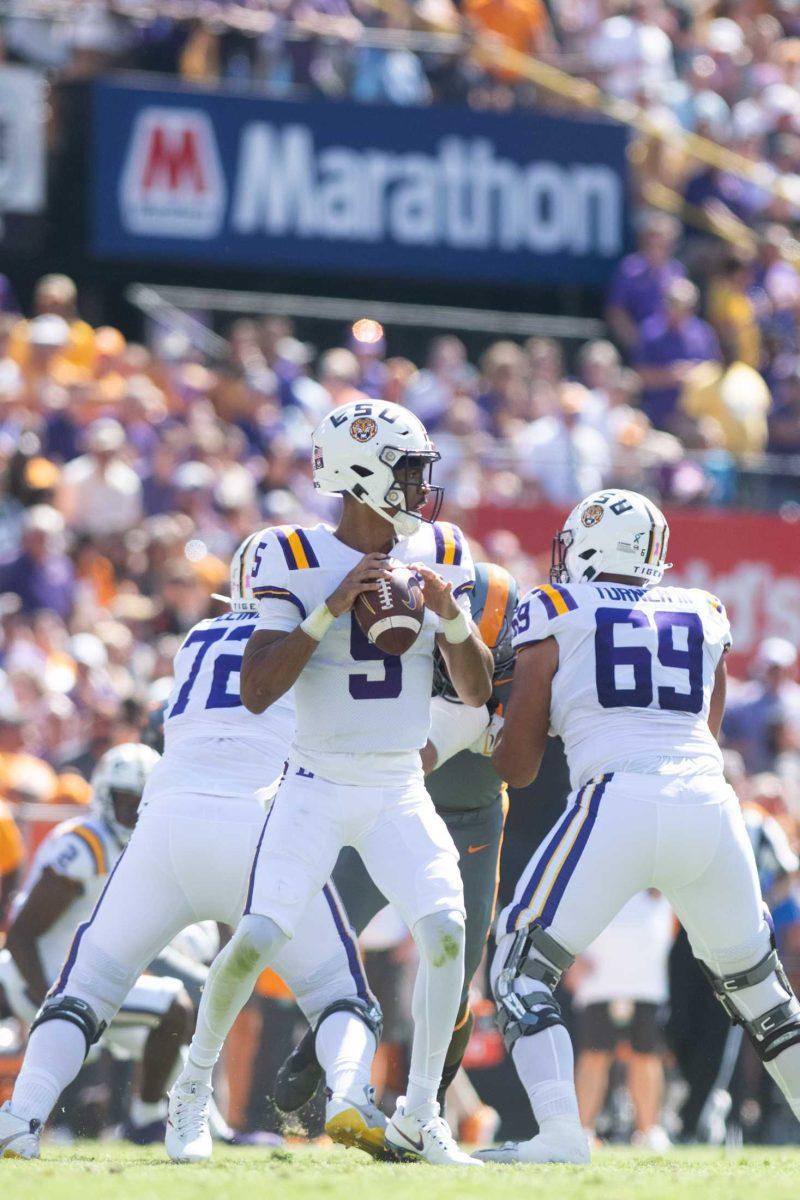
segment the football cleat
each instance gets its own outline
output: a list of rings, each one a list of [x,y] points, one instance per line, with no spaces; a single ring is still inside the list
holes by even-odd
[[[374,1104],[374,1087],[365,1087],[363,1102],[356,1102],[347,1097],[337,1096],[326,1089],[326,1109],[325,1132],[333,1141],[346,1147],[360,1149],[379,1161],[392,1161],[394,1157],[385,1146],[386,1115]]]
[[[212,1154],[212,1140],[209,1122],[209,1112],[212,1089],[205,1084],[195,1081],[184,1083],[178,1081],[169,1094],[169,1105],[165,1141],[167,1153],[174,1162],[191,1163],[208,1161]]]
[[[484,1163],[554,1163],[587,1164],[592,1160],[588,1138],[584,1129],[574,1121],[551,1119],[538,1135],[524,1142],[507,1142],[500,1146],[476,1151],[474,1156]]]
[[[408,1114],[405,1110],[405,1097],[399,1097],[397,1108],[386,1129],[385,1142],[393,1157],[401,1161],[422,1161],[431,1165],[476,1167],[483,1165],[459,1148],[446,1121],[439,1114],[439,1104],[434,1105],[432,1115],[418,1116],[414,1113]]]
[[[315,1048],[315,1032],[310,1028],[278,1070],[273,1091],[273,1099],[276,1106],[282,1113],[294,1113],[313,1099],[324,1073],[316,1057]]]
[[[658,1155],[668,1154],[672,1147],[672,1143],[666,1130],[661,1125],[655,1125],[643,1131],[635,1131],[631,1139],[631,1145]]]
[[[16,1116],[11,1110],[9,1102],[5,1102],[0,1108],[0,1158],[37,1159],[40,1155],[40,1139],[42,1123],[34,1119],[27,1119]]]

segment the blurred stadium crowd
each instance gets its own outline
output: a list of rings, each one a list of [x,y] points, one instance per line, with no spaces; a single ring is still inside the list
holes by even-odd
[[[417,363],[393,353],[392,332],[365,316],[320,354],[285,318],[239,319],[228,328],[226,357],[210,359],[178,325],[153,328],[144,343],[129,341],[119,329],[87,323],[74,282],[60,274],[42,278],[23,314],[11,279],[0,279],[0,910],[7,908],[33,849],[56,820],[90,799],[87,778],[108,746],[145,737],[169,689],[172,660],[183,635],[227,590],[227,562],[243,535],[264,524],[324,520],[332,511],[310,486],[309,433],[328,408],[363,395],[405,403],[427,423],[443,455],[438,474],[455,521],[484,503],[568,506],[605,483],[635,488],[673,505],[748,502],[772,508],[800,499],[800,279],[795,256],[800,207],[800,19],[792,3],[574,0],[386,0],[291,0],[279,5],[130,3],[29,4],[0,23],[4,58],[39,66],[59,78],[83,78],[115,66],[160,71],[194,81],[253,87],[281,96],[312,94],[396,103],[464,102],[501,111],[513,105],[566,105],[505,66],[482,66],[473,46],[486,36],[598,84],[606,94],[642,106],[654,134],[634,142],[640,245],[620,263],[605,300],[609,338],[588,343],[568,362],[562,344],[545,338],[488,343],[475,362],[456,335],[434,337]],[[783,1138],[782,1110],[769,1093],[753,1091],[746,1054],[731,1077],[725,1021],[656,903],[624,916],[619,932],[578,967],[571,982],[577,1016],[590,1005],[631,1005],[670,1006],[670,1078],[684,1078],[684,1129],[690,1136],[718,1137],[727,1093],[748,1137]],[[725,729],[728,773],[746,809],[786,968],[800,987],[800,688],[795,647],[772,637],[760,647],[749,680],[733,680]],[[382,1066],[388,1082],[408,1036],[407,942],[387,917],[367,938],[368,954],[395,997]],[[644,1129],[660,1122],[664,1031],[625,1056]],[[262,1034],[251,1014],[241,1028],[231,1093],[236,1125],[263,1122],[248,1066]],[[509,568],[524,588],[544,578],[550,549],[532,558],[510,533],[497,532],[473,553]],[[679,130],[694,131],[732,148],[759,168],[751,177],[694,162],[680,149]],[[586,1034],[578,1072],[588,1122],[593,1124],[614,1050]],[[273,981],[259,1000],[275,1066],[295,1022],[290,1002]],[[683,223],[644,204],[654,183],[683,199]],[[500,1052],[480,1020],[471,1061],[478,1078]],[[610,1105],[604,1118],[612,1132],[640,1119]],[[648,971],[630,972],[636,945],[654,950]]]
[[[44,69],[52,80],[83,79],[111,69],[127,68],[279,97],[342,97],[399,104],[458,103],[501,111],[517,105],[579,112],[579,103],[618,116],[635,130],[630,150],[639,247],[621,263],[606,300],[611,343],[589,344],[566,376],[558,346],[540,342],[492,345],[473,367],[454,339],[435,342],[420,373],[406,360],[385,359],[385,342],[355,341],[358,365],[342,354],[317,362],[317,379],[330,395],[332,386],[403,396],[459,447],[457,470],[466,497],[568,499],[610,475],[632,488],[645,484],[666,500],[775,507],[799,498],[793,457],[800,455],[800,241],[800,25],[793,5],[752,0],[694,3],[677,0],[442,0],[303,0],[265,5],[227,0],[176,0],[153,7],[142,0],[41,0],[9,11],[0,28],[4,59]],[[305,349],[285,341],[288,363],[277,351],[280,331],[236,326],[225,377],[238,373],[245,390],[227,389],[220,415],[236,417],[252,446],[262,448],[265,410],[293,406],[313,415],[325,401],[305,380],[316,373]],[[131,379],[148,373],[132,352],[101,338],[103,375]],[[52,324],[33,333],[43,362],[61,335]],[[165,350],[173,379],[194,361],[173,343]],[[194,370],[191,387],[221,406],[221,391]],[[93,390],[87,377],[72,376],[61,387]],[[79,370],[88,364],[56,347]],[[587,80],[598,87],[592,98],[580,90]],[[545,87],[540,72],[559,68]],[[518,471],[512,443],[527,465]]]

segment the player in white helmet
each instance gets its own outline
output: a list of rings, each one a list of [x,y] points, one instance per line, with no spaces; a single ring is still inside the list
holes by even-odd
[[[720,600],[703,590],[659,586],[667,564],[668,526],[659,508],[637,493],[609,490],[591,495],[577,505],[554,540],[552,584],[534,589],[520,603],[515,618],[516,667],[505,725],[492,761],[512,786],[526,786],[537,774],[549,732],[563,737],[573,789],[566,812],[534,855],[497,923],[497,949],[491,972],[501,1028],[539,1126],[539,1133],[529,1141],[479,1153],[486,1161],[587,1163],[590,1149],[580,1124],[574,1087],[572,1047],[553,993],[562,974],[634,894],[653,886],[667,896],[728,1015],[741,1024],[795,1113],[800,1116],[800,1008],[778,958],[761,897],[754,858],[736,796],[724,780],[717,740],[725,702],[725,655],[731,644],[730,625]]]
[[[89,917],[133,832],[145,783],[159,757],[154,750],[141,744],[123,744],[105,752],[92,777],[93,798],[88,814],[57,825],[42,842],[13,906],[5,949],[0,950],[0,997],[18,1019],[31,1023],[52,984],[56,980],[78,926]],[[179,1052],[188,1041],[195,1011],[178,978],[144,975],[135,981],[99,1043],[115,1057],[142,1062],[141,1078],[126,1127],[127,1136],[139,1142],[155,1140],[166,1116],[165,1094],[180,1065]]]
[[[281,773],[295,721],[290,697],[285,697],[261,717],[246,711],[239,698],[239,675],[244,647],[257,622],[247,593],[253,558],[267,531],[248,537],[233,560],[231,574],[232,612],[200,622],[190,631],[176,657],[174,685],[165,714],[165,750],[147,781],[138,822],[124,855],[119,855],[89,918],[81,925],[59,976],[35,1020],[26,1055],[10,1101],[0,1108],[0,1156],[37,1157],[40,1131],[61,1092],[77,1074],[87,1053],[114,1019],[140,972],[180,930],[204,918],[235,925],[247,901],[251,863],[265,823],[264,808]],[[299,948],[289,945],[274,965],[296,996],[308,1020],[318,1027],[318,1049],[333,1096],[328,1113],[328,1132],[337,1139],[382,1155],[385,1119],[372,1103],[368,1074],[380,1030],[380,1013],[370,993],[355,941],[334,889],[328,884],[315,898],[298,933]],[[167,1129],[167,1149],[177,1161],[194,1161],[211,1156],[210,1085],[172,1088]],[[101,771],[100,800],[105,804],[116,774]],[[308,973],[308,943],[319,946],[313,973]],[[117,805],[111,819],[121,820]]]
[[[381,891],[400,911],[421,951],[413,1004],[415,1027],[408,1092],[386,1129],[386,1142],[395,1154],[440,1163],[474,1163],[457,1147],[435,1100],[460,998],[464,951],[464,899],[454,843],[425,789],[419,752],[428,738],[434,646],[440,647],[458,697],[468,705],[483,706],[491,694],[492,657],[470,619],[468,591],[474,584],[474,569],[466,543],[457,527],[434,520],[442,495],[429,481],[438,454],[419,420],[398,405],[368,400],[339,406],[326,416],[313,436],[312,464],[315,487],[344,497],[338,527],[284,528],[267,535],[257,552],[252,594],[261,602],[257,631],[248,644],[242,666],[242,698],[254,714],[268,710],[292,687],[298,717],[286,774],[279,789],[256,856],[245,917],[212,968],[183,1080],[203,1082],[208,1079],[225,1037],[260,973],[291,940],[311,901],[328,878],[343,845],[354,845]],[[417,566],[424,583],[425,621],[416,643],[401,657],[385,655],[369,643],[351,611],[356,597],[387,576],[389,558]]]

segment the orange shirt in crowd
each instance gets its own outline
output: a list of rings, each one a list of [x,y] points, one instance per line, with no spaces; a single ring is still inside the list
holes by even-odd
[[[472,21],[478,32],[497,34],[511,48],[521,53],[531,54],[539,49],[549,28],[549,19],[543,0],[465,0],[464,13]],[[492,74],[507,82],[516,82],[522,77],[515,71],[498,66],[489,69]]]
[[[81,371],[91,372],[94,366],[96,354],[95,347],[95,332],[91,325],[79,318],[70,322],[70,341],[55,358],[56,374],[60,365],[66,364]],[[20,320],[12,329],[9,344],[9,354],[18,364],[25,373],[31,356],[28,341],[28,321]],[[63,372],[65,382],[69,380],[70,372]]]

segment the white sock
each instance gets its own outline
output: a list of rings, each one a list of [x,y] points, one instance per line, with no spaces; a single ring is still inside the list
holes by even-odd
[[[38,1026],[31,1034],[21,1070],[14,1086],[10,1107],[14,1114],[25,1119],[35,1119],[44,1122],[48,1119],[61,1093],[77,1077],[86,1056],[86,1041],[80,1029],[71,1022],[59,1019],[53,1019]]]
[[[167,1101],[163,1098],[155,1102],[146,1102],[136,1095],[131,1101],[130,1110],[130,1120],[134,1126],[143,1127],[154,1122],[164,1120],[167,1115]]]
[[[412,1014],[414,1025],[409,1078],[405,1108],[406,1113],[424,1110],[420,1115],[433,1115],[438,1112],[437,1095],[447,1050],[451,1039],[460,1003],[464,971],[463,948],[463,918],[457,913],[436,913],[418,921],[412,932],[420,953],[420,961],[412,1001]]]
[[[316,1033],[315,1047],[318,1060],[325,1072],[327,1085],[333,1094],[363,1102],[364,1088],[370,1085],[372,1064],[377,1046],[375,1037],[362,1020],[351,1012],[339,1011],[333,1013],[322,1022]]]
[[[213,962],[203,991],[195,1030],[186,1064],[179,1078],[181,1084],[200,1082],[210,1086],[212,1073],[226,1038],[237,1016],[250,997],[259,974],[275,957],[288,938],[271,919],[249,915],[243,918],[230,941]]]
[[[579,1115],[574,1083],[574,1061],[572,1045],[565,1026],[555,1025],[536,1034],[518,1039],[511,1052],[518,1075],[528,1095],[532,1110],[540,1129],[551,1119],[569,1119],[579,1123]]]

